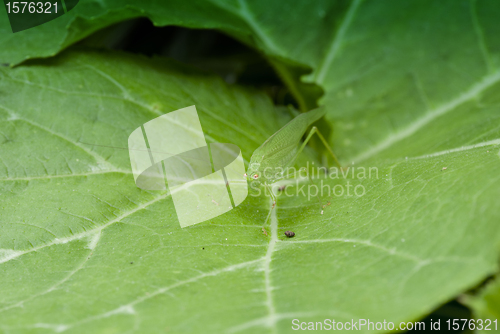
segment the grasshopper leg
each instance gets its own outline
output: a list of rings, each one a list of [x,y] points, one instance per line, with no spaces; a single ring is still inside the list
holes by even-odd
[[[317,134],[320,139],[325,146],[330,155],[331,155],[337,166],[337,167],[341,169],[341,166],[336,156],[333,152],[328,143],[324,137],[319,131],[317,127],[313,126],[311,130],[302,144],[294,157],[292,161],[295,161],[304,148],[305,146],[314,134]]]
[[[269,193],[271,197],[273,202],[272,207],[273,210],[276,205],[276,201],[277,201],[276,197],[273,192],[271,187],[266,183],[265,182],[265,186]]]
[[[310,184],[314,186],[315,186],[315,184],[309,172],[306,168],[304,168],[305,172],[306,172],[307,178]],[[324,207],[320,198],[319,195],[315,195],[318,200],[320,206],[321,214],[323,213],[323,209]],[[292,177],[296,176],[294,172],[293,174],[286,175],[281,178],[280,179],[280,180],[289,179],[294,178]],[[274,209],[274,206],[273,207]]]
[[[293,164],[298,157],[302,151],[314,134],[317,134],[320,139],[325,146],[327,150],[330,154],[335,162],[338,168],[342,169],[342,168],[337,158],[330,147],[328,143],[324,137],[320,132],[317,127],[313,126],[311,130],[302,144],[294,157],[291,162],[290,165],[294,165]],[[320,206],[321,214],[323,214],[323,206],[320,198],[317,194],[317,198]],[[313,186],[315,182],[313,182],[308,170],[306,169],[307,176],[309,181]]]
[[[271,188],[267,183],[264,183],[264,185],[269,193],[272,199],[272,206],[267,216],[262,228],[263,232],[267,235],[267,233],[265,229],[265,227],[267,224],[269,220],[270,216],[276,205],[277,201],[276,197],[273,192]]]
[[[311,177],[308,170],[306,169],[305,168],[308,180],[309,181],[311,185],[316,186]],[[321,214],[323,214],[323,206],[320,198],[319,195],[316,195],[316,197],[318,200],[320,207]]]

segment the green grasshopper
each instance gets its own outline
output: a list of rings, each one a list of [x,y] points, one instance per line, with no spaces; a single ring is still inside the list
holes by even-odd
[[[267,139],[262,145],[255,150],[251,158],[248,170],[245,176],[252,185],[252,188],[262,185],[267,189],[273,201],[272,210],[276,204],[276,198],[269,186],[278,181],[287,177],[284,173],[287,168],[293,166],[297,158],[313,135],[316,133],[325,146],[339,168],[341,168],[340,164],[338,160],[323,136],[314,125],[299,148],[300,141],[310,126],[324,115],[326,111],[323,106],[305,113],[300,114]],[[278,171],[269,173],[269,169]]]

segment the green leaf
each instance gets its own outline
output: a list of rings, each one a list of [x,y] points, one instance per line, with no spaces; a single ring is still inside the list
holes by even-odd
[[[15,65],[27,59],[53,56],[65,48],[103,28],[128,19],[147,16],[156,26],[176,25],[192,28],[215,29],[222,31],[260,50],[270,57],[270,62],[286,83],[304,111],[315,106],[315,100],[318,96],[317,88],[299,82],[299,75],[310,71],[310,67],[316,65],[324,52],[325,41],[335,38],[335,28],[340,25],[343,13],[348,9],[349,1],[319,1],[312,4],[305,1],[295,3],[260,1],[192,1],[188,7],[183,1],[156,1],[142,2],[139,7],[135,1],[111,0],[99,1],[82,1],[73,9],[59,18],[33,28],[12,34],[6,12],[1,16],[0,23],[0,62]]]
[[[16,64],[26,59],[51,56],[68,46],[98,30],[111,24],[132,18],[145,16],[151,19],[155,25],[161,26],[168,25],[177,25],[195,28],[218,29],[240,37],[249,43],[253,40],[251,26],[252,14],[244,1],[238,4],[232,2],[218,1],[214,2],[204,1],[191,2],[189,6],[181,1],[157,1],[143,2],[139,7],[135,1],[82,1],[72,10],[59,18],[27,30],[12,34],[6,12],[2,12],[2,19],[0,23],[0,46],[0,58],[3,63]],[[261,45],[264,41],[256,40],[257,44]],[[266,34],[262,34],[265,41]],[[3,6],[0,10],[4,11]]]
[[[72,327],[74,331],[97,329],[122,332],[134,326],[136,316],[130,314],[134,309],[156,319],[154,324],[145,321],[145,328],[197,331],[207,326],[200,322],[191,324],[188,320],[204,310],[207,317],[226,309],[227,321],[213,322],[207,329],[213,331],[240,321],[238,313],[254,318],[264,314],[265,308],[255,306],[264,300],[264,292],[250,291],[263,289],[263,273],[256,270],[266,252],[267,241],[258,222],[262,222],[268,212],[257,207],[258,198],[238,211],[189,229],[180,229],[169,193],[140,191],[135,185],[126,148],[128,136],[134,129],[166,112],[196,104],[207,141],[238,143],[247,159],[254,149],[288,120],[287,113],[277,112],[266,95],[237,87],[229,87],[220,78],[192,71],[175,62],[114,54],[83,52],[66,54],[57,58],[12,69],[2,69],[0,73],[0,116],[1,150],[0,187],[1,201],[0,256],[2,297],[0,303],[0,320],[3,331],[23,331],[30,329],[50,332]],[[239,308],[227,303],[229,297],[238,299]],[[126,150],[87,145],[83,143],[122,147]],[[242,272],[249,275],[242,281],[237,278]]]
[[[196,104],[207,140],[238,144],[247,160],[255,148],[289,119],[286,113],[275,109],[264,94],[226,84],[214,76],[203,74],[173,62],[106,52],[75,51],[50,59],[0,71],[1,190],[0,275],[0,323],[3,331],[20,332],[122,333],[130,330],[140,332],[289,332],[294,319],[309,321],[366,319],[392,322],[409,321],[425,314],[497,270],[499,232],[497,199],[500,195],[500,140],[491,140],[480,145],[460,147],[460,136],[448,140],[456,143],[456,150],[437,152],[435,145],[420,149],[429,155],[373,162],[372,176],[348,173],[346,177],[314,180],[323,190],[323,215],[315,197],[295,192],[309,183],[288,186],[281,195],[267,225],[268,237],[260,231],[271,206],[268,198],[249,196],[241,206],[211,221],[180,229],[169,193],[139,190],[130,173],[127,151],[83,144],[87,142],[126,148],[128,135],[139,126],[163,113]],[[478,121],[485,121],[496,107],[494,86],[475,101],[460,105],[463,115],[473,114]],[[363,185],[365,196],[353,196],[353,186]],[[489,127],[477,127],[475,135],[489,136]],[[327,185],[338,194],[343,185],[344,196],[326,194]],[[297,234],[291,240],[283,237],[287,229]]]
[[[166,112],[196,103],[208,141],[231,142],[242,148],[247,161],[252,151],[289,118],[276,112],[264,95],[225,85],[219,80],[172,63],[125,56],[90,53],[71,54],[1,72],[0,97],[2,156],[0,255],[2,260],[0,323],[5,331],[123,332],[127,330],[187,332],[290,331],[292,318],[314,322],[329,318],[344,321],[360,318],[398,323],[419,317],[497,271],[500,214],[496,200],[499,196],[499,50],[497,17],[500,11],[498,1],[361,1],[287,4],[248,2],[145,3],[141,9],[123,2],[82,2],[66,15],[41,26],[12,35],[0,33],[0,60],[15,64],[26,58],[50,56],[102,27],[136,16],[149,16],[155,24],[219,29],[265,52],[299,99],[303,92],[293,66],[310,66],[314,72],[303,81],[317,84],[326,91],[321,103],[329,108],[328,121],[335,126],[331,142],[342,161],[378,167],[378,178],[326,180],[325,185],[363,184],[365,196],[323,196],[323,203],[330,202],[321,216],[314,198],[281,196],[271,218],[270,238],[259,231],[269,209],[264,200],[250,197],[243,205],[211,222],[180,230],[168,194],[137,190],[128,171],[127,151],[84,145],[81,141],[126,147],[127,136],[135,127]],[[492,296],[481,304],[493,314]],[[296,238],[284,240],[283,231],[294,230]],[[310,105],[311,96],[305,94],[301,104]],[[8,33],[7,21],[1,21],[0,29]]]
[[[158,26],[177,25],[194,28],[217,29],[263,51],[294,94],[303,109],[311,108],[316,94],[307,90],[303,84],[309,82],[324,89],[325,94],[320,102],[329,108],[328,120],[336,126],[331,141],[341,159],[347,163],[353,160],[359,162],[376,156],[393,158],[475,144],[498,138],[495,128],[498,112],[480,109],[484,116],[458,116],[464,103],[471,103],[500,81],[500,45],[497,19],[500,14],[500,2],[493,0],[460,2],[455,0],[433,1],[410,0],[402,1],[378,1],[370,0],[301,2],[287,3],[263,1],[245,1],[233,2],[219,0],[191,2],[189,7],[178,1],[141,3],[141,7],[125,1],[81,2],[71,11],[59,18],[43,25],[11,35],[7,21],[1,22],[0,27],[5,33],[0,34],[0,60],[16,64],[26,58],[50,56],[101,28],[132,17],[147,16]],[[299,83],[297,65],[312,68],[313,72]],[[451,118],[455,124],[443,131],[435,129],[441,121],[446,125]],[[458,141],[449,139],[456,136],[459,127]],[[419,135],[420,131],[433,135]]]
[[[500,79],[500,45],[497,38],[498,26],[494,23],[500,12],[500,3],[493,1],[469,1],[465,2],[449,1],[399,1],[391,2],[369,1],[353,1],[334,39],[308,79],[324,88],[326,93],[320,102],[330,107],[329,120],[335,124],[334,142],[339,155],[347,161],[359,162],[373,158],[391,158],[418,155],[486,142],[500,138],[497,125],[498,115],[495,95]]]
[[[291,228],[297,234],[294,239],[277,245],[276,257],[289,259],[293,266],[280,265],[279,270],[274,270],[273,282],[278,282],[283,289],[290,286],[299,291],[295,306],[308,305],[308,296],[316,296],[310,303],[316,310],[310,317],[299,317],[306,321],[317,321],[326,317],[324,310],[341,312],[334,315],[336,320],[348,321],[352,318],[392,321],[399,325],[399,321],[415,319],[430,312],[437,305],[445,302],[497,270],[498,249],[499,229],[497,222],[500,215],[495,206],[495,199],[499,194],[498,165],[500,140],[487,146],[441,153],[422,157],[396,160],[386,164],[378,163],[379,178],[332,180],[320,186],[330,185],[332,191],[337,184],[344,185],[344,197],[330,196],[327,200],[331,202],[322,216],[312,213],[307,217],[301,217],[301,209],[294,208],[307,200],[296,198],[278,208],[280,232]],[[298,277],[306,279],[304,271],[314,273],[318,281],[298,287],[292,283]],[[354,196],[353,187],[362,183],[367,193],[361,197]],[[351,184],[351,196],[345,196],[348,180]],[[305,262],[307,270],[303,270],[300,265]],[[280,294],[278,300],[288,299]]]

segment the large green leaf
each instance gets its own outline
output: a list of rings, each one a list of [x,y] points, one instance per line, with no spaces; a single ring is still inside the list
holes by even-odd
[[[1,279],[0,324],[6,330],[44,328],[48,331],[62,329],[61,324],[90,322],[76,329],[86,332],[95,327],[105,331],[117,326],[120,333],[131,326],[135,317],[127,317],[121,325],[111,316],[111,323],[105,325],[98,318],[107,318],[106,312],[134,301],[152,309],[143,315],[156,318],[154,326],[143,318],[145,327],[199,329],[204,323],[190,324],[188,319],[199,316],[196,308],[210,312],[227,310],[229,324],[239,321],[238,314],[260,317],[266,309],[260,307],[251,312],[246,308],[263,302],[263,293],[251,292],[263,286],[262,272],[254,271],[255,266],[260,266],[268,244],[259,227],[267,213],[253,204],[203,225],[181,230],[168,193],[140,191],[134,184],[127,151],[86,145],[81,142],[127,148],[127,136],[138,126],[166,112],[196,104],[207,140],[238,143],[246,159],[256,147],[290,118],[286,113],[277,112],[266,95],[228,86],[219,78],[191,72],[180,64],[161,60],[94,53],[68,54],[53,60],[0,72],[1,170],[0,253]],[[238,279],[239,267],[250,275],[243,282]],[[221,319],[211,324],[212,329],[229,325]],[[238,308],[227,302],[230,296],[238,299]],[[176,290],[173,300],[160,301],[171,294],[169,289]],[[132,310],[131,306],[122,308],[124,314]],[[240,284],[246,288],[238,293]]]
[[[325,52],[328,43],[335,38],[336,27],[340,25],[344,13],[348,8],[350,1],[320,1],[313,3],[304,1],[295,3],[260,1],[228,1],[224,0],[208,1],[191,1],[188,5],[181,1],[149,1],[138,4],[134,1],[112,0],[98,1],[88,0],[81,2],[74,8],[63,16],[39,26],[12,34],[4,7],[0,8],[0,63],[11,64],[18,64],[26,59],[53,56],[70,45],[86,37],[104,27],[129,19],[139,17],[148,17],[156,26],[175,25],[193,28],[216,29],[224,32],[248,44],[257,48],[270,57],[271,62],[296,97],[302,109],[306,109],[315,105],[316,92],[311,96],[309,87],[300,83],[298,77],[305,70],[294,67],[316,66]]]
[[[303,60],[312,57],[316,58],[323,45],[322,41],[333,36],[337,15],[331,15],[341,12],[347,5],[347,1],[335,2],[322,1],[312,5],[306,2],[294,4],[247,1],[194,1],[187,4],[181,1],[150,1],[138,3],[134,1],[111,0],[101,1],[82,1],[71,11],[55,20],[33,28],[12,34],[6,13],[2,12],[0,43],[1,47],[0,58],[2,62],[15,64],[29,58],[52,56],[64,48],[87,36],[103,27],[134,17],[149,17],[157,26],[172,25],[210,29],[219,29],[261,49],[269,55],[284,56],[288,59]],[[297,45],[297,34],[305,35],[306,39],[301,40],[301,45]],[[300,28],[296,25],[299,20],[303,23]],[[304,17],[311,19],[303,22]]]
[[[264,95],[225,84],[219,78],[195,72],[176,63],[119,54],[80,51],[0,72],[1,193],[0,268],[0,327],[11,333],[38,332],[109,333],[136,332],[291,332],[292,320],[309,321],[365,319],[398,323],[420,317],[497,270],[500,214],[496,200],[500,195],[499,139],[462,147],[462,137],[451,135],[446,144],[456,149],[439,152],[440,144],[412,148],[407,160],[396,145],[389,149],[395,158],[370,163],[379,170],[366,180],[357,175],[323,180],[325,186],[360,184],[366,188],[365,196],[323,196],[324,211],[322,215],[316,199],[299,194],[288,198],[282,193],[268,225],[269,237],[260,231],[270,208],[269,199],[251,196],[239,207],[208,222],[180,229],[169,193],[138,190],[129,171],[128,151],[88,146],[81,142],[126,147],[128,134],[147,121],[172,110],[196,104],[208,141],[237,143],[248,160],[252,151],[289,118],[286,113],[278,112]],[[497,134],[486,122],[495,118],[498,90],[493,84],[472,100],[453,107],[456,118],[432,119],[427,126],[432,133],[415,132],[416,139],[441,141],[442,132],[468,129],[472,120],[485,125],[474,127],[473,135],[479,138]],[[284,239],[286,229],[297,233],[293,239]],[[293,194],[296,187],[290,185],[286,190]]]
[[[358,162],[375,157],[401,157],[480,143],[499,138],[496,126],[499,114],[495,105],[494,93],[500,80],[500,43],[496,21],[500,14],[500,3],[496,1],[388,1],[353,1],[333,44],[308,79],[324,88],[326,93],[321,102],[330,107],[329,119],[336,124],[334,138],[339,154]],[[482,105],[478,102],[483,94],[488,95],[491,103]]]
[[[303,81],[316,84],[326,91],[321,103],[329,108],[328,120],[336,125],[331,141],[343,161],[362,161],[378,155],[396,157],[454,148],[461,145],[471,145],[498,138],[494,130],[496,115],[482,117],[483,123],[471,115],[464,118],[456,116],[462,103],[473,100],[500,80],[500,47],[498,18],[500,14],[500,2],[493,0],[461,1],[451,0],[437,1],[427,0],[383,1],[369,0],[301,2],[237,1],[191,1],[189,5],[175,1],[154,1],[141,3],[140,8],[135,2],[119,1],[83,1],[67,14],[46,24],[11,35],[7,21],[2,21],[0,28],[6,33],[0,34],[0,61],[8,63],[17,63],[28,57],[50,56],[102,27],[132,17],[147,16],[157,25],[178,25],[196,28],[208,28],[221,30],[261,50],[270,60],[294,93],[303,109],[312,106],[311,98],[303,90],[291,63],[310,67],[314,71]],[[431,125],[450,118],[458,119],[467,126],[460,127],[459,140],[448,141],[457,134],[452,126],[440,131],[441,136],[423,136],[419,132],[437,133]],[[478,138],[476,131],[483,133]]]

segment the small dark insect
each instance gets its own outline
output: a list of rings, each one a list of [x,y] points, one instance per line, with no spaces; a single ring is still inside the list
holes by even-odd
[[[291,231],[286,231],[284,234],[288,237],[290,238],[295,236],[295,233]]]
[[[133,262],[130,262],[130,264],[133,264]]]
[[[277,190],[281,192],[285,190],[286,186],[287,185],[282,185],[284,186],[281,186],[278,188],[279,189]]]
[[[204,246],[202,249],[204,250]]]

